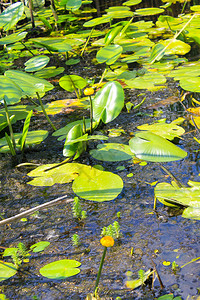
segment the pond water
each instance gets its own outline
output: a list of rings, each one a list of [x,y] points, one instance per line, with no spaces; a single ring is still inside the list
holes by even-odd
[[[2,247],[16,247],[19,242],[23,242],[27,247],[39,241],[49,241],[50,245],[42,252],[31,255],[30,259],[15,276],[8,280],[1,282],[1,290],[10,299],[85,299],[87,294],[93,292],[96,278],[103,250],[100,241],[102,228],[118,221],[120,225],[120,238],[115,241],[115,246],[108,250],[104,264],[99,286],[99,294],[102,299],[115,299],[119,297],[123,299],[154,299],[159,296],[170,292],[185,299],[198,299],[200,277],[199,266],[199,260],[182,267],[193,259],[200,257],[199,236],[200,221],[181,218],[182,210],[165,207],[161,203],[157,203],[157,209],[153,212],[154,194],[154,187],[150,184],[156,181],[160,182],[171,181],[169,176],[155,163],[149,163],[143,166],[130,161],[122,162],[101,162],[92,158],[87,151],[76,161],[89,165],[101,164],[107,170],[116,173],[123,179],[124,185],[122,193],[113,201],[98,203],[90,201],[81,200],[82,209],[87,212],[87,218],[79,223],[72,215],[72,203],[62,203],[27,217],[27,221],[16,221],[6,226],[2,226],[0,235]],[[29,173],[25,167],[13,168],[10,156],[1,154],[1,192],[0,211],[4,218],[64,195],[68,195],[69,199],[75,197],[70,184],[56,185],[50,187],[35,187],[26,184],[31,179],[25,174]],[[109,142],[127,143],[138,125],[152,122],[157,119],[166,118],[169,122],[184,114],[182,108],[179,104],[163,107],[161,112],[157,117],[153,116],[153,110],[145,108],[150,104],[173,95],[174,90],[170,87],[160,91],[145,94],[147,98],[140,111],[131,111],[127,113],[125,108],[116,120],[99,129],[107,133],[110,128],[122,128],[124,132],[120,137],[110,137]],[[163,164],[167,169],[184,184],[189,180],[199,181],[199,165],[198,144],[193,142],[194,128],[188,124],[184,127],[187,133],[177,142],[179,146],[188,152],[188,156],[181,161]],[[25,152],[25,161],[40,164],[57,163],[63,160],[62,152],[63,142],[57,142],[55,137],[50,136],[40,145]],[[58,281],[42,278],[39,273],[39,268],[46,264],[64,258],[74,259],[81,262],[80,273],[70,279]],[[134,290],[128,290],[125,284],[127,271],[131,271],[137,278],[137,273],[141,268],[145,271],[154,268],[154,263],[165,287],[161,289],[158,279],[155,280],[153,288],[150,284]],[[51,118],[58,128],[75,119],[80,119],[87,111],[75,110]],[[46,128],[51,132],[51,128],[44,119],[39,124],[36,117],[31,126],[35,128]],[[136,91],[129,90],[125,99],[135,103],[139,102]],[[71,238],[76,233],[80,238],[80,243],[78,247],[73,246]],[[172,265],[165,266],[163,262],[175,262],[178,266],[176,270],[172,271]],[[95,148],[97,143],[89,142],[89,149]],[[120,166],[125,166],[122,171],[116,169]],[[20,124],[15,125],[18,129]]]

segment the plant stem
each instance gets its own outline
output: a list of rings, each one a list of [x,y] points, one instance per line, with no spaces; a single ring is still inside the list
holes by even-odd
[[[21,41],[20,42],[31,55],[34,56],[33,52]]]
[[[91,31],[85,44],[80,56],[82,57],[87,46],[91,37],[95,27],[93,27]]]
[[[47,120],[55,132],[56,128],[52,122],[47,114],[41,99],[38,92],[36,92],[36,94],[38,98],[40,104],[43,112]]]
[[[104,247],[104,250],[101,260],[98,273],[97,276],[95,287],[94,294],[96,296],[98,286],[100,278],[103,265],[105,258],[105,256],[107,251],[107,247]]]
[[[168,170],[161,164],[159,162],[157,163],[168,175],[175,181],[179,188],[183,188],[184,186],[185,185],[181,184],[181,182]]]
[[[70,75],[68,75],[69,77],[75,92],[78,99],[80,99],[80,97],[77,89],[73,81],[74,80],[72,80]]]
[[[9,126],[10,136],[11,139],[13,144],[14,149],[16,150],[16,145],[14,137],[14,135],[12,127],[10,120],[9,114],[8,111],[7,104],[5,98],[3,99],[4,101],[5,110],[8,126]]]
[[[90,104],[90,133],[92,136],[93,128],[93,108],[92,99],[90,95],[89,94]]]
[[[100,86],[106,74],[108,69],[107,70],[107,66],[104,71],[98,84],[98,86]]]

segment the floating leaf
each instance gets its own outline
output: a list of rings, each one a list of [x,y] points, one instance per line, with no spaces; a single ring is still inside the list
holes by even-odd
[[[142,2],[142,0],[129,0],[125,2],[121,5],[125,5],[130,6],[136,5]]]
[[[172,122],[170,123],[165,123],[166,120],[164,119],[160,120],[159,119],[156,123],[152,124],[144,124],[137,127],[138,129],[152,132],[165,138],[169,140],[173,140],[175,137],[179,137],[185,133],[185,130],[181,127]]]
[[[17,273],[17,269],[14,264],[10,263],[6,263],[2,261],[0,261],[0,281],[1,281],[5,280],[13,276]]]
[[[48,115],[53,115],[64,112],[65,110],[66,109],[74,105],[75,107],[76,105],[76,99],[62,99],[64,100],[59,100],[53,101],[50,103],[45,104],[44,107]],[[42,110],[41,106],[37,106],[35,109],[38,111],[36,112],[41,112],[42,114]],[[84,103],[82,102],[79,103],[80,107],[84,107]],[[77,105],[78,107],[78,104]],[[70,112],[70,109],[69,110]]]
[[[19,86],[22,91],[24,96],[35,96],[35,94],[36,92],[43,93],[53,89],[55,87],[53,85],[44,79],[40,78],[34,76],[21,71],[11,70],[9,70],[5,72],[6,77],[10,78],[13,81]]]
[[[73,260],[68,259],[64,259],[62,260],[56,261],[48,264],[41,268],[39,271],[41,275],[50,279],[55,279],[59,280],[67,278],[75,275],[79,273],[80,271],[81,270],[77,268],[82,264],[80,262]]]
[[[77,89],[82,89],[87,85],[87,81],[83,78],[77,75],[66,75],[62,77],[61,77],[59,81],[59,85],[64,89],[70,92],[72,92],[76,89],[73,87],[79,88]]]
[[[134,12],[136,15],[145,16],[160,14],[160,13],[164,12],[164,9],[158,8],[146,8],[142,9],[138,9],[134,11],[136,12]]]
[[[30,246],[30,248],[34,253],[43,251],[44,249],[50,245],[50,242],[45,241],[41,241],[39,242],[34,244]]]
[[[90,153],[91,156],[96,159],[104,161],[121,161],[128,160],[132,159],[134,155],[133,154],[130,149],[128,145],[113,143],[107,143],[102,144],[98,144],[97,149],[91,150]]]
[[[131,278],[130,277],[128,273],[127,278],[126,284],[127,288],[134,289],[140,286],[152,275],[154,271],[149,270],[143,274],[143,279],[139,278],[140,279],[135,279],[135,280]],[[132,272],[130,272],[131,274],[132,276]]]
[[[63,184],[64,183],[68,183],[74,180],[72,188],[77,195],[87,200],[97,201],[99,202],[108,201],[112,200],[117,197],[122,190],[123,186],[123,182],[121,178],[117,175],[110,172],[99,170],[90,166],[76,163],[67,163],[62,165],[56,164],[51,164],[40,166],[34,170],[29,173],[28,172],[28,176],[37,177],[28,183],[28,184],[36,186],[51,186],[57,183]]]
[[[54,52],[67,52],[71,50],[72,48],[70,44],[69,46],[68,40],[64,38],[41,38],[37,39],[31,39],[31,41],[37,45],[44,47],[48,50]]]
[[[106,23],[110,22],[111,16],[109,16],[105,15],[105,16],[100,17],[92,19],[92,20],[88,21],[82,25],[85,27],[91,27]]]
[[[64,7],[68,10],[70,10],[74,11],[80,8],[82,4],[82,0],[61,0],[60,2],[60,6],[66,6]]]
[[[180,81],[180,85],[184,90],[194,92],[198,92],[199,94],[200,90],[200,77],[192,77],[190,76],[186,78],[182,78]]]
[[[13,4],[12,4],[7,8],[0,14],[0,28],[2,28],[6,31],[11,29],[14,25],[15,26],[22,16],[24,10],[24,6],[22,2],[17,2]]]
[[[50,60],[50,58],[48,56],[44,55],[39,55],[41,56],[37,56],[30,59],[25,63],[26,68],[25,69],[26,72],[34,72],[44,68],[48,63]]]
[[[3,99],[5,99],[7,104],[8,105],[12,105],[16,103],[20,102],[22,96],[22,92],[18,85],[9,78],[6,77],[2,75],[0,75],[0,102],[3,103]]]
[[[123,48],[121,46],[117,45],[109,45],[100,49],[97,53],[96,58],[98,62],[98,63],[102,63],[106,62],[107,65],[111,65],[112,64],[118,59],[122,52]]]
[[[11,123],[13,124],[14,123],[18,120],[20,120],[25,119],[29,112],[29,111],[34,109],[36,107],[32,106],[22,105],[19,105],[15,106],[10,106],[8,107],[8,111],[9,117],[13,116]],[[1,109],[0,112],[0,124],[2,125],[3,122],[6,122],[7,125],[7,122],[5,109]]]
[[[15,43],[19,41],[20,41],[25,38],[28,32],[16,32],[18,33],[14,33],[4,37],[0,39],[0,45],[6,45]]]
[[[152,50],[149,60],[151,62],[155,60],[156,59],[158,61],[162,58],[165,53],[163,50],[165,48],[164,45],[163,45],[159,43],[155,45],[152,49]]]
[[[187,152],[186,152],[173,144],[167,140],[151,132],[146,131],[136,132],[134,139],[133,137],[129,142],[130,147],[131,151],[135,154],[137,158],[148,161],[155,162],[165,162],[174,161],[182,159],[187,156]]]
[[[75,59],[73,59],[73,58],[68,60],[64,63],[67,65],[74,65],[79,63],[80,61],[80,59],[79,58]]]
[[[118,116],[122,109],[124,105],[124,92],[122,86],[117,82],[113,81],[108,83],[101,89],[97,92],[93,100],[93,117],[98,123],[101,120],[105,123],[111,122],[113,120]]]
[[[189,44],[185,43],[182,41],[180,40],[168,39],[164,41],[159,42],[164,46],[168,46],[167,47],[165,51],[165,54],[173,54],[184,55],[190,51],[191,50],[191,46]]]
[[[198,220],[200,220],[200,208],[190,207],[189,207],[185,209],[184,210],[182,214],[182,217],[185,218],[193,219]]]
[[[42,78],[49,78],[54,77],[64,72],[65,69],[62,67],[57,68],[54,66],[50,66],[52,67],[48,67],[36,72],[34,75],[35,76]]]
[[[137,77],[135,79],[131,80],[125,80],[125,82],[129,88],[145,89],[152,90],[154,89],[156,85],[160,85],[165,83],[166,81],[166,79],[164,75],[156,73],[147,73],[143,76]]]
[[[86,172],[82,172],[74,181],[72,185],[73,190],[78,196],[87,200],[95,201],[100,202],[109,201],[115,199],[121,192],[123,188],[123,182],[121,178],[117,175],[113,173],[100,170],[99,170],[95,168],[91,168]]]

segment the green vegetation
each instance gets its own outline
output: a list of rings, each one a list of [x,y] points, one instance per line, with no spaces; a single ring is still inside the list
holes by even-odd
[[[12,161],[12,156],[15,157],[13,169],[23,159],[23,166],[32,164],[32,159],[25,157],[39,144],[46,149],[47,138],[51,138],[57,146],[62,144],[62,161],[53,159],[46,163],[39,161],[39,166],[26,174],[31,180],[27,182],[29,188],[47,189],[55,185],[71,184],[74,201],[72,209],[73,219],[69,222],[76,222],[76,232],[89,221],[95,207],[114,207],[115,200],[120,202],[122,193],[126,193],[125,177],[135,180],[135,169],[136,164],[142,167],[148,162],[154,171],[158,166],[170,176],[171,182],[163,182],[152,173],[150,174],[155,198],[152,202],[153,214],[157,214],[156,200],[171,208],[170,213],[175,216],[177,212],[192,222],[200,220],[200,183],[192,180],[187,181],[187,186],[181,183],[182,178],[175,178],[169,167],[175,162],[188,159],[195,153],[192,149],[185,151],[179,141],[187,137],[192,127],[192,146],[199,147],[200,111],[200,61],[194,59],[200,45],[200,5],[194,1],[173,0],[165,1],[158,7],[144,7],[142,0],[133,0],[125,1],[119,6],[112,6],[97,14],[93,1],[52,0],[50,7],[45,7],[42,1],[32,1],[28,4],[19,1],[12,4],[2,1],[2,11],[0,15],[1,36],[0,41],[0,129],[0,153]],[[16,247],[6,248],[2,254],[2,260],[9,256],[10,262],[0,261],[0,282],[8,279],[20,272],[22,265],[28,261],[31,252],[42,252],[50,242],[39,242],[27,248],[21,241]],[[112,247],[116,238],[123,244],[123,208],[114,212],[120,220],[120,224],[116,221],[106,227],[101,225],[102,231],[98,231],[97,236],[102,235],[101,243],[104,248],[93,294],[88,294],[87,299],[98,299],[100,277],[108,246]],[[64,279],[79,274],[81,263],[73,259],[59,259],[45,265],[39,269],[40,275],[53,280]],[[133,280],[131,271],[127,272],[126,287],[132,290],[144,286],[148,280],[154,282],[153,277],[157,276],[162,291],[163,285],[154,262],[150,256],[152,269],[139,270],[137,278]],[[176,95],[171,99],[162,100],[158,103],[148,103],[147,94],[163,90],[168,87],[168,82],[178,87]],[[133,115],[140,121],[140,125],[136,124],[126,133],[122,128],[107,129],[123,115]],[[171,116],[157,117],[161,113],[156,109],[175,103],[181,107],[182,112],[180,117]],[[86,244],[80,242],[78,233],[72,235],[69,230],[72,245],[80,248]],[[60,121],[64,114],[71,111],[77,116],[65,124]],[[89,211],[81,210],[80,197],[86,204],[91,205]],[[178,265],[174,259],[171,268],[175,275],[179,271]],[[168,294],[156,299],[182,299]],[[148,123],[143,122],[142,118],[145,114],[154,118]],[[109,171],[107,163],[116,167],[116,173]],[[129,95],[134,92],[139,96],[136,101]],[[153,115],[145,111],[144,107],[153,110]],[[178,2],[178,13],[172,10]],[[91,164],[95,160],[103,166]],[[6,299],[5,294],[0,294],[0,299]],[[57,95],[63,94],[63,99],[57,99]],[[88,71],[80,74],[83,67]],[[126,165],[115,166],[120,162]],[[200,259],[195,257],[191,262]]]

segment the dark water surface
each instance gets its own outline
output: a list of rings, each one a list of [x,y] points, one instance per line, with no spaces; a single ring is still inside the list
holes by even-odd
[[[109,202],[99,203],[81,200],[82,208],[87,211],[87,218],[82,222],[76,221],[72,214],[72,205],[63,203],[42,211],[35,215],[27,217],[27,222],[17,221],[8,226],[1,227],[0,237],[2,247],[16,247],[20,241],[28,246],[40,241],[49,241],[50,245],[44,252],[31,255],[30,262],[24,265],[21,271],[10,279],[1,282],[1,289],[9,299],[38,299],[42,300],[73,299],[85,299],[86,295],[93,291],[103,249],[99,241],[102,228],[116,221],[120,224],[121,236],[107,253],[100,281],[99,292],[102,299],[116,299],[117,295],[124,299],[152,299],[169,292],[179,295],[184,299],[196,299],[200,285],[199,261],[194,262],[182,268],[180,267],[195,258],[200,257],[199,236],[200,222],[182,218],[180,210],[165,207],[161,204],[157,203],[157,212],[153,212],[154,191],[150,184],[155,181],[162,182],[170,182],[170,178],[155,163],[148,163],[145,167],[129,162],[109,163],[97,161],[91,158],[88,152],[80,157],[77,162],[94,165],[102,164],[104,168],[121,176],[124,182],[124,189],[117,199]],[[26,168],[12,168],[10,155],[1,155],[1,188],[0,211],[5,218],[16,214],[24,210],[46,202],[66,194],[71,198],[74,194],[70,184],[56,185],[48,188],[44,187],[34,187],[26,184],[29,179],[26,175],[28,172]],[[121,127],[126,133],[119,137],[110,138],[110,142],[128,143],[131,133],[136,130],[137,126],[146,123],[150,123],[157,119],[165,118],[169,121],[183,115],[182,111],[178,112],[180,106],[176,104],[170,107],[163,108],[163,113],[156,118],[151,117],[153,110],[147,110],[144,105],[140,110],[140,115],[136,110],[128,114],[124,109],[119,118],[101,128],[106,134],[108,129]],[[193,140],[194,132],[183,135],[183,140],[178,141],[178,145],[188,151],[188,156],[182,161],[164,164],[184,185],[189,180],[199,181],[199,165],[198,144]],[[81,262],[81,272],[72,278],[60,281],[44,279],[39,274],[39,268],[46,264],[56,260],[66,258],[74,259]],[[37,163],[56,163],[63,160],[62,152],[63,144],[50,135],[39,147],[25,152],[25,161]],[[125,288],[126,271],[131,271],[137,275],[139,269],[147,270],[154,267],[154,261],[165,288],[161,290],[158,279],[155,280],[153,290],[147,285],[132,291]],[[60,127],[75,119],[79,119],[88,112],[77,111],[65,115],[61,115],[51,118]],[[172,95],[170,89],[153,93],[147,93],[147,103],[152,103]],[[71,238],[74,233],[79,234],[81,243],[80,247],[73,247]],[[46,128],[52,131],[45,120],[40,122],[35,121],[33,127]],[[177,262],[178,266],[177,272],[173,272],[171,266],[164,266],[163,261]],[[128,91],[129,101],[137,103],[138,99],[135,92]],[[186,123],[184,127],[187,133],[195,129]],[[123,171],[116,171],[117,166],[126,166]],[[90,143],[88,148],[93,148],[96,144]],[[122,213],[120,219],[116,216],[118,212]],[[133,173],[133,177],[127,177],[128,173]]]

